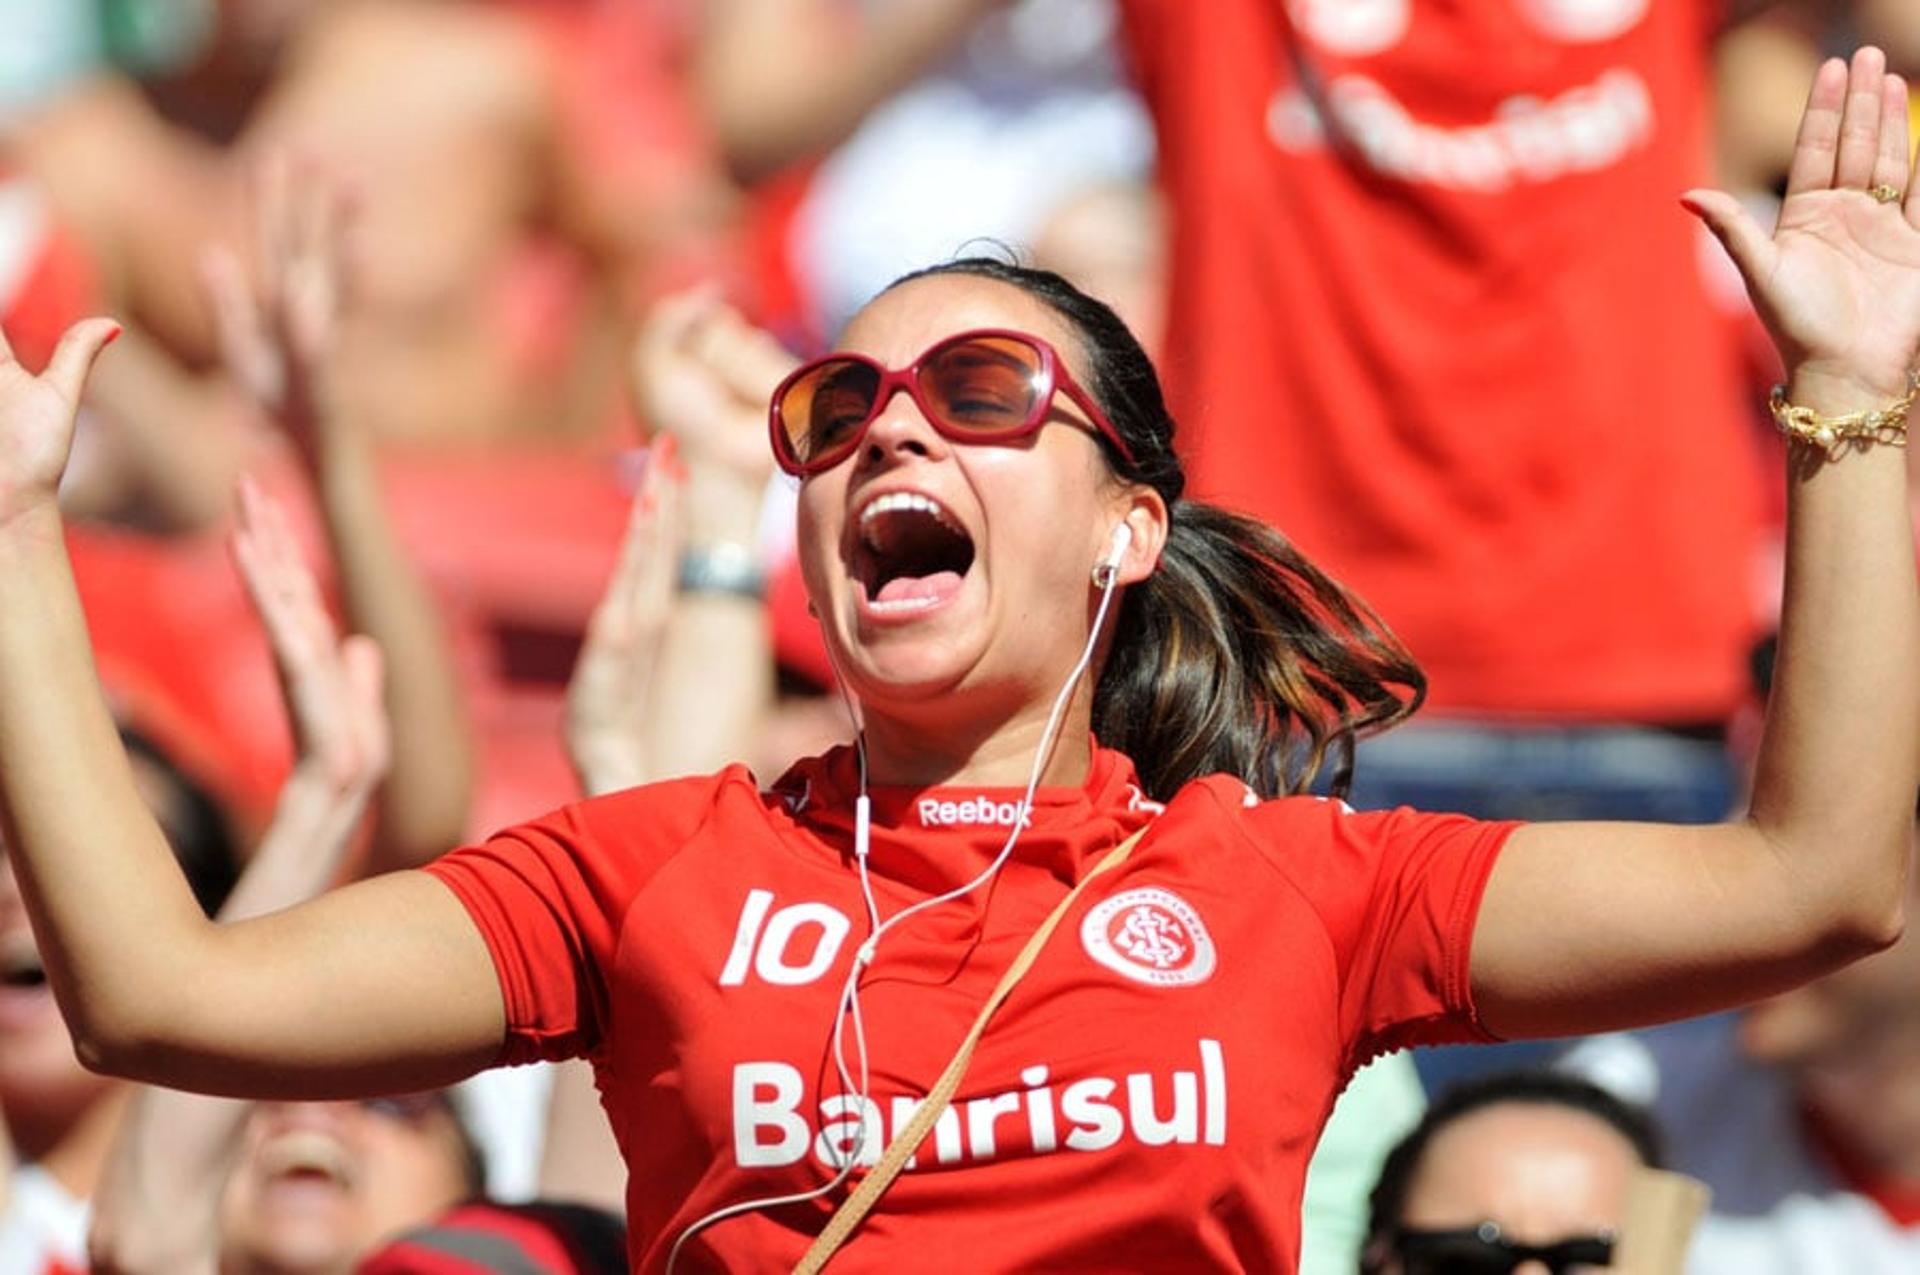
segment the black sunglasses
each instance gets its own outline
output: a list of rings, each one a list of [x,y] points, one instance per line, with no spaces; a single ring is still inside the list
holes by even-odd
[[[1609,1269],[1615,1244],[1611,1235],[1599,1234],[1568,1237],[1546,1245],[1519,1244],[1504,1237],[1498,1224],[1488,1221],[1471,1228],[1452,1230],[1398,1229],[1393,1236],[1393,1250],[1399,1258],[1405,1275],[1509,1275],[1524,1261],[1540,1262],[1554,1275],[1584,1275],[1589,1271]]]

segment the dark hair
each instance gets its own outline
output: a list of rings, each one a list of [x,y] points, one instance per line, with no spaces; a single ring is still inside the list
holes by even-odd
[[[211,918],[222,905],[236,883],[240,870],[234,836],[223,808],[208,790],[193,780],[149,737],[123,723],[119,727],[120,738],[131,759],[143,761],[155,768],[168,788],[168,801],[155,814],[193,894],[203,911]]]
[[[1190,780],[1211,773],[1232,773],[1265,797],[1307,791],[1331,757],[1327,791],[1343,795],[1351,779],[1354,742],[1361,733],[1395,724],[1412,713],[1426,693],[1424,677],[1408,652],[1366,605],[1314,566],[1278,532],[1256,520],[1183,497],[1186,479],[1174,446],[1175,428],[1150,358],[1114,311],[1056,274],[983,257],[967,257],[908,274],[891,285],[937,275],[971,275],[1011,285],[1049,306],[1075,329],[1089,374],[1082,381],[1135,455],[1131,463],[1102,440],[1109,462],[1121,480],[1151,487],[1168,503],[1172,525],[1157,571],[1125,593],[1094,699],[1093,726],[1098,739],[1132,757],[1147,795],[1164,801]]]
[[[1444,1092],[1427,1110],[1419,1123],[1387,1154],[1369,1201],[1368,1241],[1360,1263],[1360,1275],[1375,1275],[1382,1270],[1388,1251],[1386,1242],[1403,1217],[1414,1174],[1434,1137],[1449,1125],[1473,1113],[1501,1104],[1526,1104],[1564,1108],[1590,1115],[1615,1130],[1633,1147],[1644,1166],[1663,1169],[1666,1161],[1660,1131],[1647,1111],[1578,1076],[1543,1068],[1502,1073],[1461,1084]]]

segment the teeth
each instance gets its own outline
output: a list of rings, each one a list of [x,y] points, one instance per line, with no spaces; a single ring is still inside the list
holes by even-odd
[[[944,525],[958,532],[965,532],[942,506],[928,497],[916,492],[906,491],[894,491],[879,496],[865,506],[859,516],[859,524],[863,531],[869,534],[873,521],[881,515],[894,512],[918,512],[933,516]]]
[[[937,604],[940,599],[933,597],[914,597],[888,601],[873,601],[868,604],[872,611],[883,613],[901,613],[926,609]]]

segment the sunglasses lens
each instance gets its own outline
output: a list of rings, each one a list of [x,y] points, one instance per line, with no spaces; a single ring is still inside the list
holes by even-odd
[[[854,440],[872,411],[880,374],[873,366],[851,359],[828,359],[816,365],[786,388],[777,406],[788,450],[801,467],[812,465]]]
[[[1510,1275],[1517,1263],[1515,1257],[1501,1245],[1469,1237],[1460,1237],[1421,1245],[1402,1252],[1402,1268],[1406,1275]]]
[[[918,387],[925,403],[947,429],[957,433],[993,437],[1015,433],[1032,424],[1047,396],[1045,367],[1039,350],[1017,339],[998,337],[967,337],[934,350],[922,361]]]

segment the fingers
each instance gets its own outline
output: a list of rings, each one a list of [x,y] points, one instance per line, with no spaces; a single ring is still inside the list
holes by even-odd
[[[671,436],[663,436],[649,462],[638,496],[639,507],[648,510],[648,527],[633,602],[641,617],[655,624],[665,624],[677,586],[677,571],[681,545],[680,508],[684,476],[677,458],[677,443]]]
[[[123,330],[120,324],[112,319],[97,318],[84,320],[70,327],[60,339],[42,378],[52,384],[69,403],[78,403],[93,365],[102,349],[120,336]]]
[[[1867,45],[1856,51],[1852,60],[1839,130],[1833,185],[1837,188],[1864,190],[1870,185],[1879,151],[1884,97],[1885,55],[1878,49]]]
[[[1882,82],[1877,148],[1870,181],[1871,186],[1885,185],[1904,194],[1908,190],[1910,154],[1907,89],[1904,79],[1897,75],[1886,75]]]
[[[384,656],[377,643],[366,635],[352,635],[344,639],[339,651],[358,754],[365,784],[376,784],[385,777],[391,760],[390,725],[384,702]]]
[[[730,307],[722,306],[696,332],[695,353],[720,374],[723,381],[737,397],[763,404],[778,384],[799,362],[769,332],[751,323]]]
[[[270,312],[277,310],[281,271],[290,254],[289,212],[292,182],[291,164],[284,152],[276,150],[263,157],[251,170],[249,184],[249,225],[252,252],[251,275],[262,310]]]
[[[226,369],[254,395],[271,395],[273,387],[262,383],[264,371],[260,364],[266,339],[259,309],[239,256],[223,245],[209,245],[201,259],[201,276],[214,313],[217,340]]]
[[[678,553],[678,506],[679,475],[676,439],[664,434],[653,443],[635,499],[606,601],[615,628],[630,637],[663,621],[672,596]]]
[[[321,598],[319,587],[303,556],[283,507],[248,477],[243,477],[239,487],[239,518],[233,541],[234,554],[250,597],[268,635],[283,676],[290,681],[304,671],[333,644],[334,627]]]
[[[1787,197],[1805,191],[1829,189],[1833,185],[1842,114],[1849,78],[1846,64],[1836,57],[1822,63],[1815,76],[1796,140],[1785,191]]]
[[[1724,192],[1711,190],[1693,190],[1682,197],[1682,204],[1702,220],[1721,243],[1751,288],[1755,281],[1767,278],[1771,273],[1777,252],[1770,235],[1758,225],[1734,197]]]

